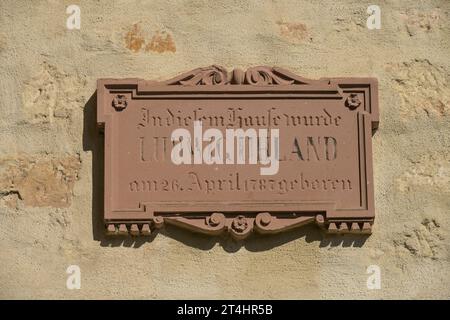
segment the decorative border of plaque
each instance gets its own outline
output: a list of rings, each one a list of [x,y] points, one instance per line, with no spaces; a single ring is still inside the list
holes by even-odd
[[[150,235],[153,230],[171,224],[197,232],[213,235],[229,232],[235,239],[244,239],[254,231],[264,234],[272,234],[314,223],[328,233],[345,233],[370,234],[374,220],[374,192],[372,166],[372,136],[378,127],[379,120],[378,107],[378,81],[374,78],[324,78],[317,80],[306,79],[281,68],[264,66],[249,68],[246,72],[236,68],[231,72],[220,66],[214,66],[199,68],[162,82],[137,79],[99,79],[97,85],[97,123],[105,131],[105,148],[104,219],[107,235]],[[116,191],[118,165],[115,157],[119,151],[115,141],[121,133],[118,129],[121,114],[130,104],[131,100],[186,99],[232,99],[237,97],[248,99],[332,99],[337,101],[350,113],[356,113],[359,167],[352,170],[359,170],[360,206],[353,208],[339,208],[331,201],[309,201],[305,200],[291,201],[211,201],[160,201],[151,199],[147,202],[141,202],[134,208],[120,208],[114,204],[122,195]]]

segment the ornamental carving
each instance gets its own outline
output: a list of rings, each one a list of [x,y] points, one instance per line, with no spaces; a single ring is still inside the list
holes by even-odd
[[[281,68],[275,67],[270,67],[262,66],[249,68],[245,71],[237,68],[229,72],[223,67],[214,65],[204,68],[198,68],[164,82],[166,85],[181,85],[185,86],[206,85],[256,85],[260,86],[271,85],[281,85],[304,84],[312,83],[312,81],[301,77]]]

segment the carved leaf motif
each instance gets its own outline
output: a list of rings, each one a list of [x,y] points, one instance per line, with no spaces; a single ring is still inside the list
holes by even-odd
[[[167,85],[182,85],[186,86],[207,85],[230,85],[243,84],[260,86],[271,85],[277,85],[310,84],[312,81],[296,75],[288,71],[281,68],[275,67],[260,66],[247,69],[245,72],[239,69],[235,69],[230,73],[223,67],[215,65],[203,68],[198,68],[183,74],[163,83]]]
[[[282,72],[275,71],[275,68],[261,67],[253,67],[255,68],[250,68],[246,71],[245,78],[246,83],[252,85],[270,85],[274,84],[279,85],[288,85],[295,84],[296,80]],[[303,84],[307,82],[299,82]]]
[[[201,85],[221,85],[229,83],[228,74],[226,69],[220,66],[213,65],[209,67],[203,68],[198,68],[174,78],[165,82],[168,85],[184,85],[188,86]]]

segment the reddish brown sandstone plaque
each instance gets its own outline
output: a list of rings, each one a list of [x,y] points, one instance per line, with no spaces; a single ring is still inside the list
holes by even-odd
[[[98,84],[98,122],[105,131],[105,167],[104,220],[108,234],[148,235],[156,228],[171,224],[212,235],[228,232],[237,239],[243,239],[254,231],[264,234],[277,233],[313,222],[329,233],[370,233],[374,218],[374,201],[371,136],[378,126],[378,91],[376,78],[329,78],[317,80],[305,79],[281,68],[255,67],[244,71],[236,69],[229,73],[219,65],[193,70],[167,81],[160,82],[135,79],[99,79]],[[181,146],[183,141],[189,145],[189,152],[175,152],[174,148]],[[173,138],[176,132],[189,133],[191,138]],[[182,155],[184,162],[174,160],[174,155]]]

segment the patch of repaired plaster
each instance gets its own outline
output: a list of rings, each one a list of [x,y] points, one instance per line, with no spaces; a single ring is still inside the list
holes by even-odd
[[[75,183],[78,179],[78,175],[81,167],[81,161],[78,155],[49,156],[47,155],[22,155],[12,157],[0,158],[0,198],[4,204],[10,207],[17,208],[19,202],[23,202],[24,206],[41,207],[67,207],[71,204],[72,192]]]

